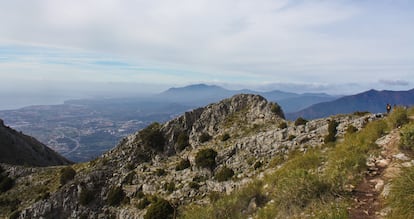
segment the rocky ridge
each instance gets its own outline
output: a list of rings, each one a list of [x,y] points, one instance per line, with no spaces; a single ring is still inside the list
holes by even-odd
[[[284,120],[283,112],[276,103],[270,103],[261,96],[242,94],[189,112],[162,125],[154,125],[151,133],[160,133],[163,140],[161,145],[149,145],[145,140],[144,131],[138,132],[122,140],[117,147],[92,162],[74,165],[76,172],[75,179],[51,192],[49,197],[37,201],[26,203],[27,207],[20,209],[20,218],[52,218],[56,217],[77,218],[81,217],[96,218],[108,218],[114,216],[118,218],[142,218],[146,212],[146,208],[140,209],[136,207],[146,197],[162,197],[177,207],[192,203],[209,203],[208,195],[212,192],[228,193],[250,181],[254,177],[261,174],[270,165],[269,161],[276,156],[286,157],[293,151],[305,151],[309,148],[321,145],[328,132],[328,124],[330,120],[338,121],[337,136],[343,136],[348,126],[353,126],[360,130],[368,121],[378,119],[375,115],[369,114],[361,116],[355,115],[340,115],[326,119],[312,120],[303,125],[296,125]],[[215,169],[210,170],[195,165],[198,151],[209,147],[217,152]],[[216,179],[215,173],[224,166],[233,170],[235,174],[232,179],[222,182]],[[109,204],[109,194],[116,188],[120,188],[123,199],[121,206]],[[17,171],[13,176],[17,178],[17,184],[22,183],[32,175]],[[92,198],[88,203],[81,203],[81,198],[85,191],[90,191]],[[181,161],[186,159],[190,162],[190,166],[181,170],[176,168]],[[189,143],[183,147],[178,144],[179,135],[185,136]],[[203,134],[211,137],[206,140],[202,139]],[[281,125],[286,122],[286,127]],[[227,139],[222,137],[228,135]]]

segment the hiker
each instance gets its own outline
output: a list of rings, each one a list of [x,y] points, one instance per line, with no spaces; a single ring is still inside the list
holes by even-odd
[[[389,114],[391,110],[391,106],[388,102],[386,106],[387,114]]]

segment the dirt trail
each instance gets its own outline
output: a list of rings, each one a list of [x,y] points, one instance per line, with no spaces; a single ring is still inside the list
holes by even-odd
[[[392,179],[398,176],[402,165],[410,165],[409,158],[400,151],[398,147],[399,143],[399,130],[396,129],[387,135],[377,140],[376,142],[382,149],[381,154],[377,157],[370,157],[367,162],[368,170],[365,178],[362,183],[357,186],[354,190],[354,203],[349,212],[351,218],[359,219],[384,218],[389,213],[390,209],[383,205],[383,199],[389,194],[390,183]]]

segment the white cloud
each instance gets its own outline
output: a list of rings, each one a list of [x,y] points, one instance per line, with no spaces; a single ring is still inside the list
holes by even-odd
[[[183,0],[175,1],[161,0],[145,1],[123,0],[46,0],[28,1],[22,0],[0,1],[0,45],[35,45],[47,48],[56,48],[83,53],[94,53],[134,65],[144,65],[151,68],[159,67],[160,71],[137,71],[135,76],[130,72],[123,75],[113,75],[113,69],[108,70],[83,64],[84,60],[74,60],[70,58],[72,54],[60,57],[60,61],[72,62],[76,64],[70,68],[70,72],[77,72],[79,80],[121,80],[123,76],[131,80],[135,80],[152,82],[156,78],[165,82],[178,83],[183,81],[202,81],[210,79],[227,82],[242,80],[248,80],[256,82],[311,83],[365,82],[376,81],[391,73],[400,79],[414,73],[414,5],[408,1],[354,1],[348,0],[330,1],[264,0],[260,1],[238,0],[221,1],[217,0]],[[67,69],[55,64],[43,64],[24,62],[26,66],[22,67],[8,65],[6,70],[22,72],[31,69],[38,74],[47,74],[41,72],[60,73],[52,77],[63,79],[73,78]],[[193,71],[194,75],[170,74],[171,70]],[[38,62],[51,59],[43,56]],[[0,65],[0,69],[4,70],[4,65]]]

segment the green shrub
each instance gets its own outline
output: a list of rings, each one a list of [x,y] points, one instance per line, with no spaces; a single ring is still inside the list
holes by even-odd
[[[151,204],[146,213],[144,217],[144,219],[172,219],[175,211],[171,204],[167,201],[163,199],[160,199],[156,201],[157,202]]]
[[[231,179],[234,175],[234,171],[231,169],[225,166],[223,167],[219,170],[217,172],[215,176],[216,180],[219,182],[227,181],[227,180]]]
[[[133,180],[136,174],[133,170],[132,172],[131,172],[124,178],[123,183],[123,184],[127,184],[131,185],[133,182]]]
[[[203,176],[196,176],[191,180],[194,182],[203,182],[207,180],[207,177]]]
[[[175,184],[174,182],[170,182],[168,183],[169,182],[165,183],[163,187],[164,187],[164,190],[170,193],[171,193],[176,189]]]
[[[207,168],[211,170],[215,169],[216,163],[215,159],[217,155],[217,152],[214,150],[210,148],[206,149],[203,149],[198,152],[196,156],[195,161],[197,166],[203,168]]]
[[[206,142],[210,140],[211,140],[212,137],[207,133],[202,133],[200,137],[199,136],[199,141],[202,143]]]
[[[253,169],[258,169],[263,166],[263,163],[260,161],[256,161],[253,167],[255,168]]]
[[[80,195],[79,196],[79,203],[84,206],[88,205],[91,201],[93,201],[95,197],[94,196],[94,192],[86,188],[83,188],[81,191]]]
[[[414,200],[414,167],[403,169],[403,171],[400,175],[400,177],[394,179],[392,184],[390,193],[387,201],[392,208],[392,212],[389,218],[414,218],[414,204],[413,206]]]
[[[155,150],[159,151],[163,151],[165,142],[165,139],[160,129],[161,127],[159,123],[153,123],[147,127],[139,132],[139,136],[145,145]]]
[[[12,188],[14,184],[14,180],[11,178],[7,176],[5,176],[0,179],[0,192],[5,192]]]
[[[196,182],[193,181],[189,183],[189,187],[193,189],[198,190],[200,188],[200,184]]]
[[[73,179],[74,179],[74,178],[76,174],[76,172],[72,167],[68,166],[64,168],[63,168],[60,173],[60,181],[61,185],[65,185],[65,184]]]
[[[356,133],[358,130],[355,126],[351,125],[350,124],[347,128],[346,133],[349,134]]]
[[[294,124],[296,125],[294,126],[305,125],[308,121],[307,120],[301,117],[300,117],[296,119]]]
[[[337,121],[333,120],[331,120],[330,122],[329,120],[328,127],[328,134],[329,135],[325,136],[324,141],[325,144],[330,142],[334,142],[336,141],[337,127],[339,123]]]
[[[178,135],[176,145],[177,145],[177,149],[180,151],[184,150],[184,149],[190,145],[189,142],[189,136],[184,132],[182,132]]]
[[[400,127],[409,122],[409,120],[407,115],[407,111],[402,107],[395,107],[392,111],[390,115],[388,117],[388,121],[391,127],[395,128]]]
[[[221,141],[228,141],[226,140],[230,139],[230,135],[227,133],[223,134],[223,136],[221,137]]]
[[[9,215],[9,219],[18,219],[20,215],[20,211],[16,210],[14,211]]]
[[[176,166],[175,170],[178,171],[186,169],[190,167],[191,165],[190,161],[187,159],[182,159],[178,165]]]
[[[279,124],[278,128],[280,129],[284,129],[288,127],[286,122],[283,122]]]
[[[400,134],[401,138],[400,139],[400,147],[401,149],[410,150],[414,150],[414,123],[409,123],[411,124],[406,125],[401,129]]]
[[[163,169],[162,168],[158,168],[157,170],[156,168],[155,174],[158,176],[164,176],[166,173],[167,172]]]
[[[146,196],[145,197],[144,196],[142,200],[139,200],[141,201],[137,204],[137,208],[142,210],[143,209],[144,209],[151,204],[151,203]]]
[[[121,202],[125,196],[125,195],[121,187],[117,186],[116,187],[112,187],[109,192],[107,197],[107,201],[109,205],[114,206],[118,206]]]
[[[275,103],[271,103],[271,112],[282,117],[284,117],[282,109],[279,105]]]
[[[370,112],[364,111],[360,112],[362,111],[357,111],[352,114],[356,116],[361,116],[359,117],[364,116],[370,114]]]

